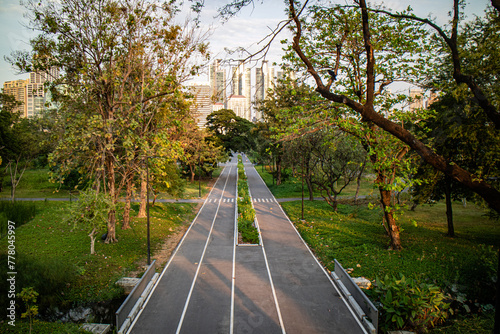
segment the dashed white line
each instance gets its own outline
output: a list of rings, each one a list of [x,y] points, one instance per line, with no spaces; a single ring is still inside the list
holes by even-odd
[[[271,286],[272,292],[279,321],[282,332],[282,334],[286,334],[285,326],[283,321],[279,304],[271,272],[270,270],[266,252],[265,250],[264,243],[262,236],[260,232],[260,227],[259,230],[259,235],[260,243],[264,257],[267,271],[269,280]],[[252,196],[250,188],[250,186],[248,190],[249,192],[250,198],[252,198]],[[258,222],[257,217],[255,218],[256,220],[258,226]]]

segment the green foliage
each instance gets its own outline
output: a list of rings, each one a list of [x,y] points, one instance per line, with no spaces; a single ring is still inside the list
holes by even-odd
[[[79,199],[73,204],[66,221],[72,221],[76,225],[81,224],[88,232],[91,239],[91,254],[94,254],[94,245],[95,237],[100,231],[106,227],[108,219],[108,216],[111,211],[115,211],[115,204],[110,195],[98,192],[91,188],[88,189],[80,193]]]
[[[35,202],[18,202],[20,201],[13,202],[2,200],[0,200],[0,237],[3,237],[7,232],[8,225],[8,221],[11,221],[15,223],[16,228],[31,221],[37,212]]]
[[[90,334],[93,332],[86,331],[81,328],[81,324],[68,323],[56,322],[47,322],[35,320],[36,334]],[[20,321],[16,321],[16,326],[11,326],[7,324],[7,322],[0,323],[0,332],[7,334],[26,334],[29,330],[29,323],[24,322]]]
[[[38,306],[36,305],[38,294],[31,286],[27,288],[23,288],[21,292],[17,296],[21,298],[21,299],[24,304],[26,311],[21,314],[21,318],[29,318],[30,327],[29,332],[31,334],[32,331],[33,319],[38,313]]]
[[[39,295],[39,303],[40,310],[46,310],[61,300],[67,287],[76,277],[76,266],[71,262],[62,260],[52,256],[34,256],[25,252],[20,244],[25,240],[19,231],[31,227],[32,222],[16,230],[16,268],[17,272],[16,279],[16,284],[18,291],[27,287],[32,287]],[[0,286],[3,291],[8,291],[6,271],[0,274],[1,279]],[[7,268],[8,255],[4,253],[0,255],[0,265]],[[0,295],[0,306],[8,305],[8,300],[6,295]],[[37,238],[44,238],[44,233],[37,233]],[[57,247],[59,244],[51,244],[52,247]],[[37,247],[33,242],[32,247]],[[36,249],[40,253],[40,247]],[[68,250],[68,245],[64,247]],[[50,229],[46,232],[51,233]]]
[[[380,327],[383,331],[409,328],[411,329],[424,330],[429,327],[433,327],[446,319],[451,311],[450,304],[445,302],[445,296],[439,287],[410,278],[406,278],[402,273],[399,277],[389,276],[386,275],[384,279],[377,279],[373,289],[368,291],[371,297],[375,299],[380,305],[379,309],[380,313],[379,318],[381,320]]]
[[[223,146],[227,152],[247,152],[255,148],[255,139],[252,132],[254,125],[252,122],[236,115],[233,110],[226,109],[222,109],[214,112],[207,116],[207,128],[214,133],[214,135]]]
[[[259,234],[257,229],[254,224],[255,218],[255,211],[253,207],[249,193],[248,185],[246,175],[244,171],[244,167],[241,161],[241,156],[238,156],[238,173],[239,177],[238,182],[238,230],[244,243],[257,244],[259,243]]]

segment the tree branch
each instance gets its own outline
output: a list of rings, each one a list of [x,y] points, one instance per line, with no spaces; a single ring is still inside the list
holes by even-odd
[[[487,116],[494,124],[496,129],[500,129],[500,113],[494,105],[490,101],[476,82],[473,76],[462,74],[461,61],[457,43],[458,35],[459,11],[459,0],[454,0],[453,16],[452,23],[452,33],[450,37],[436,24],[428,19],[424,19],[413,15],[401,14],[397,14],[381,9],[368,9],[373,12],[385,14],[394,18],[413,20],[428,25],[433,28],[449,47],[454,70],[453,73],[453,77],[457,84],[466,84],[474,96],[479,106],[483,109]],[[498,4],[500,1],[496,0],[492,0],[492,5],[494,1]]]

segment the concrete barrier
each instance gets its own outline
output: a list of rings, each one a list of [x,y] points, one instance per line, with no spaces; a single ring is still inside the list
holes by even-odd
[[[334,260],[335,266],[335,270],[331,274],[334,281],[344,297],[348,301],[367,331],[371,334],[376,334],[378,331],[378,310],[366,295],[356,284],[336,259]]]
[[[133,321],[135,317],[142,307],[144,302],[146,299],[159,276],[155,271],[156,263],[155,259],[148,268],[140,280],[135,286],[116,313],[116,326],[119,334],[126,333],[130,325]]]

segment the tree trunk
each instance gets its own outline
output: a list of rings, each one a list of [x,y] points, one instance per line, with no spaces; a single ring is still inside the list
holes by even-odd
[[[94,228],[90,234],[89,235],[90,239],[91,237],[91,241],[90,254],[93,255],[95,254],[95,242],[96,236],[95,238],[96,229]]]
[[[116,191],[114,161],[112,154],[109,152],[106,158],[106,164],[108,175],[108,188],[109,194],[115,206],[117,201]],[[108,213],[107,233],[107,237],[104,243],[114,243],[118,241],[116,237],[116,213],[114,208]]]
[[[147,198],[147,190],[148,192],[145,171],[141,171],[140,176],[141,187],[140,196],[140,206],[138,214],[138,218],[145,218],[147,214],[146,213],[146,208],[147,202],[146,204]]]
[[[332,203],[333,205],[332,206],[335,212],[337,212],[338,208],[337,194],[336,193],[333,197],[333,203]]]
[[[10,161],[8,164],[11,182],[11,202],[15,202],[15,193],[18,185],[27,167],[26,163],[19,176],[20,177],[17,177],[19,165],[20,157],[18,157],[15,162],[14,169],[13,171],[12,169],[13,161]]]
[[[190,170],[191,176],[190,180],[191,178],[191,182],[192,184],[195,180],[195,167],[194,165],[190,165]]]
[[[313,192],[314,190],[310,175],[305,179],[307,186],[309,194],[309,200],[312,201],[314,200],[314,196]]]
[[[126,198],[124,211],[123,216],[122,229],[129,229],[130,227],[130,213],[131,207],[132,187],[132,180],[129,178],[127,181]]]
[[[447,235],[451,237],[455,236],[454,230],[453,217],[452,209],[451,190],[451,183],[452,179],[447,176],[445,176],[445,193],[446,209],[447,223],[448,227],[448,231]]]
[[[276,183],[278,186],[281,185],[282,181],[282,161],[281,156],[278,156],[276,160]]]
[[[390,239],[390,249],[395,250],[401,250],[402,248],[400,237],[400,230],[396,223],[396,221],[393,215],[393,211],[391,207],[391,191],[385,190],[381,187],[379,187],[379,192],[380,190],[382,208],[384,213],[385,220],[387,224],[387,229]]]

